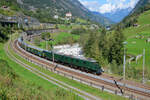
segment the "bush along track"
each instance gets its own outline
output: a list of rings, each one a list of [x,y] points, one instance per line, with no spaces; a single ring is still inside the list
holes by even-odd
[[[92,99],[99,100],[101,99],[88,93],[76,88],[69,85],[54,78],[49,76],[42,72],[37,69],[30,66],[21,61],[13,55],[12,56],[12,52],[11,54],[8,48],[10,46],[8,45],[12,43],[9,42],[5,49],[6,49],[7,53],[7,54],[11,59],[12,57],[12,61],[13,60],[24,67],[26,69],[30,71],[40,77],[58,86],[59,87],[63,88],[67,90],[69,90],[80,96],[85,99]]]

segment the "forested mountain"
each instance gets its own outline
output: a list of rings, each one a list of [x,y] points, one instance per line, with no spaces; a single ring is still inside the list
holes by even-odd
[[[96,18],[103,18],[99,20],[101,21],[99,22],[104,23],[105,26],[116,23],[111,19],[104,16],[100,13],[98,12],[91,12],[96,16],[98,17]],[[94,19],[96,17],[93,17],[93,21]]]
[[[20,11],[19,5],[16,0],[0,0],[0,14],[2,15],[11,16],[17,14],[15,13]]]
[[[149,10],[150,8],[150,0],[139,0],[139,1],[136,5],[135,7],[127,17],[122,21],[117,25],[119,25],[123,28],[129,27],[132,26],[137,23],[137,19],[139,15],[145,11]]]
[[[42,17],[53,17],[54,15],[58,15],[64,17],[67,12],[71,12],[72,13],[74,17],[78,17],[86,19],[90,19],[91,20],[99,23],[105,25],[103,24],[108,24],[113,23],[106,18],[105,17],[94,14],[86,8],[77,0],[17,0],[19,4],[20,3],[22,7],[23,8],[27,9],[31,12],[27,12],[27,14],[32,14],[30,15],[36,14],[36,16],[37,17],[41,16]],[[36,12],[37,12],[40,14],[38,15],[37,15]],[[40,13],[38,12],[42,12]]]
[[[150,4],[150,0],[139,0],[139,1],[133,10],[132,13],[139,12],[138,10],[141,9],[141,10],[149,6]]]

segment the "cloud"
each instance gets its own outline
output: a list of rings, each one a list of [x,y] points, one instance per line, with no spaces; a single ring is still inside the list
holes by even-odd
[[[85,4],[85,7],[92,11],[95,11],[97,8],[98,7],[100,6],[99,2],[96,0],[89,1],[85,0],[79,0],[84,6]]]
[[[91,0],[93,1],[89,0],[79,0],[84,6],[85,4],[85,8],[86,7],[92,11],[96,11],[102,13],[107,13],[114,12],[119,9],[134,8],[136,4],[139,0],[103,0],[106,2],[102,4],[101,5],[99,0]]]
[[[116,9],[115,5],[113,5],[110,3],[106,4],[104,4],[100,7],[99,8],[97,11],[99,11],[101,13],[111,12],[115,10]]]

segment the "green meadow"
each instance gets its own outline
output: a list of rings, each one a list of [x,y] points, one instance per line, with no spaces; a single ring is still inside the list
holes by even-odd
[[[75,35],[70,33],[65,32],[61,32],[59,33],[51,33],[51,37],[50,38],[54,39],[54,41],[50,41],[47,43],[51,44],[51,42],[54,46],[55,45],[68,44],[77,42],[79,40],[80,36],[79,35]],[[40,43],[40,47],[44,49],[46,48],[46,43],[47,42],[43,41]]]
[[[146,59],[145,65],[146,69],[149,69],[150,71],[150,43],[146,42],[150,36],[150,10],[148,11],[147,11],[142,14],[138,17],[138,24],[137,22],[138,26],[136,27],[131,27],[124,30],[123,29],[123,33],[124,33],[126,37],[127,45],[125,46],[127,50],[127,54],[130,55],[137,56],[143,54],[143,49],[147,50],[146,51],[145,59]],[[143,61],[142,63],[143,59],[142,56],[138,61],[138,63],[135,63],[135,61],[132,62],[130,66],[133,67],[137,68],[138,69],[142,69]]]

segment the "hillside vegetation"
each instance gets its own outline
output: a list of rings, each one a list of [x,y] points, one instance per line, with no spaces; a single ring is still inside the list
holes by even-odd
[[[0,15],[3,14],[1,15],[10,16],[15,16],[19,14],[20,12],[21,14],[23,10],[22,10],[17,2],[17,0],[0,0]]]
[[[79,39],[80,36],[79,35],[75,35],[70,33],[64,32],[62,32],[58,33],[53,33],[55,34],[51,33],[42,33],[45,34],[49,34],[50,35],[49,38],[46,39],[53,39],[53,41],[48,41],[47,44],[48,43],[46,48],[46,46],[46,42],[44,38],[43,40],[41,37],[41,39],[38,37],[35,38],[34,41],[33,45],[35,45],[41,48],[45,49],[48,48],[46,49],[50,49],[48,50],[52,49],[52,46],[57,45],[71,44],[72,46],[73,43],[77,43]]]
[[[143,54],[143,49],[147,50],[146,51],[146,59],[145,66],[146,78],[150,79],[149,75],[150,73],[150,61],[149,63],[150,55],[149,57],[150,53],[149,51],[150,49],[150,43],[146,42],[150,37],[150,19],[149,21],[150,15],[150,10],[149,10],[142,13],[141,13],[137,19],[137,24],[139,25],[134,27],[134,26],[124,29],[123,32],[126,36],[127,40],[126,41],[128,42],[126,46],[127,50],[127,54],[130,55],[132,55],[132,57],[135,57]],[[135,68],[135,70],[136,70],[140,73],[142,73],[142,68],[143,62],[142,58],[144,57],[142,57],[138,59],[137,64],[136,61],[134,61],[130,64],[126,64],[131,68]],[[142,74],[135,78],[139,78],[138,79],[142,78]]]
[[[111,24],[112,22],[106,18],[102,16],[97,16],[99,15],[94,14],[86,8],[77,0],[37,0],[39,1],[35,0],[19,0],[23,2],[23,4],[20,4],[23,9],[28,9],[24,12],[27,14],[31,16],[33,16],[41,20],[41,21],[45,21],[45,20],[48,21],[48,19],[53,19],[54,14],[55,15],[59,15],[61,17],[65,17],[65,14],[69,12],[71,12],[74,18],[76,18],[76,17],[88,20],[89,19],[93,21],[104,25],[107,24]],[[43,19],[44,16],[44,20]]]
[[[130,27],[137,23],[138,19],[137,21],[139,15],[143,13],[145,11],[150,10],[150,0],[139,0],[139,1],[135,7],[129,15],[122,21],[118,24],[116,24],[122,28],[125,28]]]

